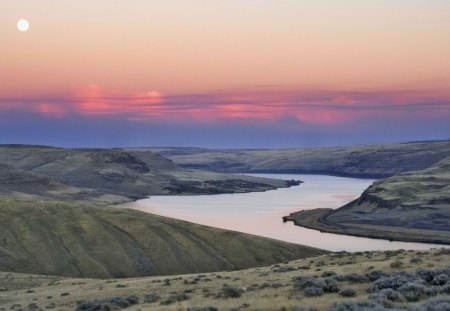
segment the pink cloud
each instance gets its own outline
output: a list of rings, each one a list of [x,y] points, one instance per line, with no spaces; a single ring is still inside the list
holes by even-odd
[[[448,91],[387,90],[380,92],[340,92],[325,90],[304,90],[262,89],[169,96],[155,90],[132,92],[126,92],[119,90],[106,90],[96,85],[91,85],[66,94],[28,99],[0,99],[0,112],[9,110],[32,111],[51,117],[66,118],[75,115],[98,117],[112,116],[134,121],[144,122],[154,120],[175,121],[211,122],[232,120],[245,122],[250,120],[264,122],[279,120],[286,118],[294,118],[302,123],[329,126],[345,123],[354,120],[369,120],[375,118],[401,119],[422,118],[431,119],[435,118],[450,117],[450,95]]]
[[[40,114],[53,117],[60,118],[66,116],[67,112],[64,106],[56,104],[50,103],[42,103],[37,106],[37,110]]]

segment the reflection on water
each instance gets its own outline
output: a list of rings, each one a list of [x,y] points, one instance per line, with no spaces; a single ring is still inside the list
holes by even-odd
[[[353,251],[399,249],[426,249],[440,246],[419,243],[391,242],[384,240],[371,239],[324,233],[318,231],[296,226],[291,222],[283,223],[282,217],[298,210],[320,208],[337,208],[358,197],[372,182],[372,180],[336,177],[320,175],[299,175],[281,174],[259,175],[255,176],[263,176],[284,179],[299,179],[305,182],[299,186],[264,192],[237,194],[183,196],[155,196],[135,202],[126,204],[123,206],[146,212],[230,230],[234,230],[335,251]]]

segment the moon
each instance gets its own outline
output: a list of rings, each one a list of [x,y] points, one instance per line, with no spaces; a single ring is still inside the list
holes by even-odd
[[[17,28],[22,32],[26,32],[29,28],[29,22],[25,19],[20,19],[17,23]]]

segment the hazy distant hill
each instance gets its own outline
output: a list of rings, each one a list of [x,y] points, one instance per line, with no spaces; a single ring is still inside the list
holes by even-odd
[[[336,210],[324,209],[294,213],[288,218],[302,225],[317,228],[321,230],[403,240],[450,243],[450,156],[427,169],[399,174],[389,178],[374,183],[356,200]]]
[[[363,145],[340,147],[307,148],[287,149],[247,150],[187,148],[152,148],[151,150],[171,159],[177,164],[183,167],[190,168],[205,169],[220,172],[239,172],[300,173],[325,174],[331,175],[374,178],[388,177],[400,172],[422,169],[428,167],[450,155],[450,141],[432,141],[428,142],[417,142],[407,143]]]
[[[96,277],[100,278],[119,277],[127,277],[231,270],[264,265],[326,253],[317,249],[231,231],[223,230],[126,209],[50,201],[24,199],[0,196],[0,271],[10,271],[39,274],[81,277]]]
[[[150,151],[140,152],[126,151],[118,149],[68,149],[36,146],[14,145],[0,145],[0,193],[7,194],[29,194],[55,198],[61,200],[84,200],[108,203],[120,202],[156,194],[225,193],[268,190],[291,185],[284,181],[243,176],[219,174],[210,172],[188,171],[179,167],[170,160]]]

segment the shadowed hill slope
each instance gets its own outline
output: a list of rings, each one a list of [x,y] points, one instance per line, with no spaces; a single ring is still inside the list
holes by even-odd
[[[336,210],[325,209],[293,213],[286,219],[294,220],[297,224],[334,232],[413,241],[438,242],[450,244],[450,156],[427,169],[399,174],[389,178],[375,182],[356,200]]]
[[[391,176],[397,173],[426,168],[450,155],[450,141],[432,141],[430,142],[421,142],[386,144],[360,145],[356,146],[312,148],[251,150],[184,148],[151,148],[151,150],[171,159],[180,166],[187,168],[205,169],[220,172],[261,173],[292,173],[321,174],[368,178],[381,178]]]
[[[130,277],[229,270],[260,266],[300,258],[324,254],[326,251],[274,240],[190,223],[131,210],[108,207],[99,207],[51,201],[30,200],[8,197],[0,197],[0,270],[5,271],[64,276],[108,278],[113,277]]]
[[[43,176],[18,169],[16,169],[8,165],[0,164],[0,194],[5,194],[17,192],[23,192],[31,194],[38,194],[44,191],[60,191],[64,190],[68,188],[68,186],[61,182],[52,178],[45,176]]]

